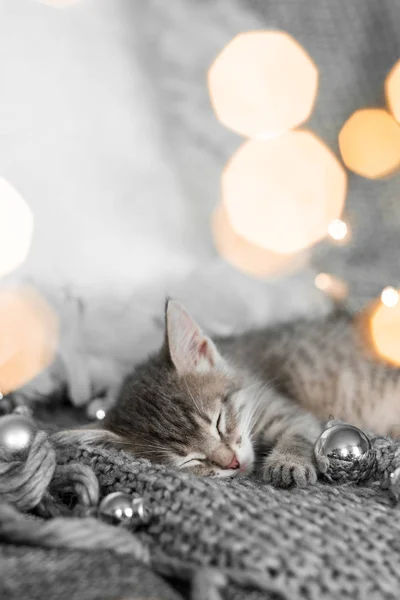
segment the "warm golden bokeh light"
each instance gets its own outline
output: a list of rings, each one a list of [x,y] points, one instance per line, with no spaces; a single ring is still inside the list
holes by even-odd
[[[316,287],[328,295],[333,299],[339,301],[343,300],[347,297],[348,293],[348,285],[344,281],[337,277],[333,275],[326,273],[319,273],[315,278],[315,283]]]
[[[304,267],[308,259],[308,253],[304,252],[293,255],[273,253],[248,242],[236,234],[232,229],[226,209],[223,205],[219,205],[213,214],[212,221],[212,226],[215,245],[220,255],[231,264],[241,271],[258,278],[266,278],[290,273]]]
[[[389,306],[384,304],[383,301],[377,303],[370,317],[370,332],[373,345],[376,352],[390,363],[400,366],[400,346],[399,342],[400,336],[400,304],[398,301],[398,294],[394,294],[390,291],[386,291],[387,294],[382,296],[389,302]],[[391,288],[385,288],[385,291]]]
[[[399,295],[398,290],[390,286],[389,286],[385,288],[384,289],[381,294],[381,300],[384,305],[389,308],[393,308],[394,307],[398,304],[399,300]]]
[[[33,216],[28,206],[16,190],[5,180],[0,177],[0,277],[9,273],[21,265],[28,255],[31,243],[33,230]]]
[[[58,323],[54,312],[40,295],[32,289],[27,287],[7,287],[0,290],[0,391],[4,395],[21,387],[41,372],[54,359],[58,337]]]
[[[386,176],[394,172],[400,165],[400,127],[389,113],[383,109],[374,108],[358,110],[347,120],[339,134],[339,147],[344,162],[350,170],[366,178],[374,179]]]
[[[347,177],[345,171],[331,151],[311,132],[301,130],[292,132],[268,141],[252,140],[245,142],[233,156],[225,168],[222,178],[222,196],[233,228],[238,235],[250,242],[272,252],[285,253],[293,253],[312,245],[326,236],[329,224],[340,217],[344,206],[347,188]]]
[[[254,31],[239,34],[223,49],[209,69],[208,78],[209,93],[213,108],[217,117],[225,126],[247,137],[269,137],[279,135],[304,123],[308,118],[313,108],[318,88],[318,69],[302,46],[287,33],[278,31]]]
[[[388,75],[385,82],[385,90],[386,100],[389,108],[395,119],[400,123],[400,59],[394,66]]]

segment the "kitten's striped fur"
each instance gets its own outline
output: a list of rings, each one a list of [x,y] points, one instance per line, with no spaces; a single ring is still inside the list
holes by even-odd
[[[400,422],[400,370],[369,356],[352,319],[344,314],[334,314],[324,320],[314,321],[304,320],[270,329],[252,331],[239,336],[212,342],[177,302],[167,302],[165,341],[160,353],[137,368],[124,384],[117,405],[107,414],[102,438],[130,450],[137,456],[187,469],[199,475],[231,476],[252,471],[257,466],[263,478],[278,486],[304,485],[317,479],[312,453],[313,445],[323,428],[323,422],[332,416],[380,433],[393,433]],[[74,432],[78,438],[93,442],[98,433]]]

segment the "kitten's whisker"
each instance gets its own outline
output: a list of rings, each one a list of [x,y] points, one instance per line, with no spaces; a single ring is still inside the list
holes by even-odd
[[[193,396],[187,383],[185,379],[182,380],[184,381],[188,394],[192,400],[195,407],[199,414],[201,414],[201,413],[200,409]]]
[[[159,447],[161,448],[159,448],[151,446],[141,446],[133,445],[133,448],[136,450],[149,452],[158,453],[166,453],[171,451],[166,448]]]

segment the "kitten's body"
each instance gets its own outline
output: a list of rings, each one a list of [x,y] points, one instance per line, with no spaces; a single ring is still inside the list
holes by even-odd
[[[400,391],[400,370],[368,357],[360,336],[350,317],[338,313],[320,321],[300,321],[275,328],[249,332],[236,337],[211,341],[178,303],[169,302],[166,312],[166,335],[163,347],[159,354],[137,368],[124,384],[117,404],[108,414],[104,423],[105,432],[91,433],[88,439],[105,439],[122,446],[136,455],[190,470],[199,475],[229,476],[252,471],[257,463],[262,477],[277,485],[305,484],[317,480],[313,457],[313,445],[330,415],[362,427],[384,433],[391,432],[400,420],[400,403],[396,402]]]
[[[300,320],[273,328],[248,332],[237,337],[218,341],[218,347],[233,362],[244,367],[261,379],[272,382],[273,386],[284,395],[323,420],[327,420],[331,415],[360,427],[384,434],[396,435],[400,427],[400,370],[373,356],[366,342],[367,338],[358,321],[343,312],[337,312],[322,320]]]

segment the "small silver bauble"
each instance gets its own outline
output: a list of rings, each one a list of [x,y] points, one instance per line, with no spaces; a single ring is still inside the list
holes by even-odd
[[[314,451],[316,459],[321,456],[343,460],[350,461],[361,458],[367,451],[371,449],[371,445],[370,441],[363,431],[353,426],[345,424],[338,424],[328,428],[323,432],[315,444]]]
[[[144,524],[148,523],[150,519],[150,509],[146,504],[143,498],[137,497],[133,499],[132,504],[134,512],[134,515],[137,515],[137,520]]]
[[[397,502],[400,500],[400,468],[396,468],[395,471],[390,474],[389,483],[389,493],[393,500]]]
[[[122,492],[115,492],[104,497],[100,503],[98,510],[99,516],[105,520],[112,523],[132,523],[130,522],[144,523],[148,522],[149,516],[149,512],[142,498],[134,498],[130,495]]]
[[[20,453],[29,449],[30,446],[37,430],[36,423],[30,418],[24,415],[10,414],[0,418],[0,447],[11,454]]]

